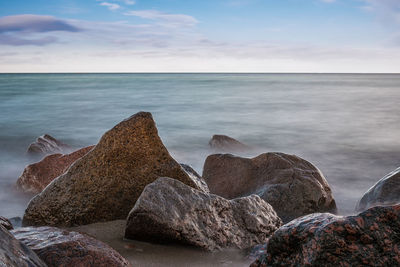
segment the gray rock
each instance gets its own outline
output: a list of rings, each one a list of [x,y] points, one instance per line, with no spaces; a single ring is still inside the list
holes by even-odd
[[[285,223],[295,218],[308,214],[318,212],[336,212],[336,205],[330,188],[322,173],[313,165],[309,162],[296,156],[282,153],[265,153],[251,159],[239,157],[228,154],[220,154],[210,155],[205,162],[203,172],[203,177],[207,183],[211,193],[230,199],[256,194],[273,206],[277,213],[283,221]]]
[[[10,220],[4,217],[0,216],[0,225],[4,227],[7,230],[12,230],[13,228],[13,226]]]
[[[214,150],[224,152],[235,152],[246,151],[251,149],[252,148],[248,146],[231,137],[224,135],[213,135],[209,142],[209,146]]]
[[[6,228],[0,225],[0,266],[15,267],[43,267],[47,266],[32,250],[22,243],[15,238]]]
[[[65,144],[51,136],[47,134],[44,135],[39,137],[38,136],[37,140],[28,147],[27,152],[30,155],[45,155],[57,153],[62,153],[69,152],[71,148],[69,145]]]
[[[209,193],[209,191],[207,183],[205,181],[193,168],[186,164],[182,164],[181,162],[181,166],[189,176],[203,192]]]
[[[198,247],[210,251],[226,248],[235,248],[244,249],[265,242],[270,235],[281,226],[281,221],[271,206],[256,195],[232,200],[228,200],[212,194],[208,194],[190,187],[174,179],[164,177],[157,180],[147,186],[129,214],[125,234],[125,238],[160,243],[178,243]]]
[[[378,205],[391,205],[395,204],[400,203],[400,168],[397,169],[388,174],[381,179],[365,193],[361,199],[357,204],[356,211],[362,211]]]

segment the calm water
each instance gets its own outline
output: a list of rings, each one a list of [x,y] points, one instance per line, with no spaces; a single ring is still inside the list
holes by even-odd
[[[188,163],[201,173],[203,163],[209,152],[207,145],[209,139],[214,133],[226,134],[260,149],[257,153],[275,151],[295,154],[309,160],[322,170],[332,188],[341,213],[345,214],[352,213],[356,203],[363,193],[380,178],[400,165],[400,75],[246,74],[0,74],[0,215],[9,217],[22,215],[28,199],[15,193],[11,188],[29,161],[25,156],[26,147],[38,136],[47,133],[69,144],[79,147],[96,143],[103,133],[123,119],[141,110],[151,112],[157,123],[160,135],[170,152],[178,161]]]

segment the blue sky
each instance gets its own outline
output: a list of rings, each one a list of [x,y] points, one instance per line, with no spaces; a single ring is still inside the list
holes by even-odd
[[[106,1],[90,0],[72,1],[68,0],[0,1],[0,72],[400,72],[400,0],[205,0],[201,1],[167,0],[152,1],[136,0],[110,0]]]

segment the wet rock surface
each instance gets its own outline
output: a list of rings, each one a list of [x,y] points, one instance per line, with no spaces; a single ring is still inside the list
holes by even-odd
[[[57,178],[40,193],[31,200],[25,212],[23,220],[24,225],[53,225],[72,226],[119,219],[125,219],[147,184],[151,183],[159,177],[167,176],[175,178],[192,187],[198,188],[195,182],[190,178],[179,164],[172,158],[159,137],[158,132],[151,114],[146,112],[140,112],[123,121],[104,134],[96,147],[72,165],[67,172]]]
[[[203,192],[209,193],[208,185],[207,184],[203,178],[190,166],[186,164],[182,164],[182,163],[180,164],[185,171],[189,176]]]
[[[0,225],[4,227],[7,230],[12,230],[13,228],[13,226],[11,222],[7,218],[0,216]]]
[[[25,245],[19,241],[4,227],[0,223],[0,266],[21,267],[45,267],[46,265],[32,250]]]
[[[251,159],[239,157],[229,154],[217,154],[208,156],[205,162],[203,172],[203,177],[207,183],[211,193],[230,199],[256,194],[273,206],[277,213],[284,222],[287,222],[298,217],[317,212],[336,212],[336,204],[333,198],[331,190],[323,174],[313,165],[309,162],[296,156],[282,153],[265,153]]]
[[[237,248],[244,249],[265,242],[270,235],[281,225],[281,221],[271,206],[256,195],[230,200],[194,189],[174,179],[164,177],[147,186],[129,214],[124,237],[130,239],[160,243],[178,243],[198,247],[210,251],[226,248]]]
[[[17,187],[23,191],[27,193],[31,193],[36,194],[40,193],[48,184],[56,178],[64,173],[70,166],[73,163],[89,152],[94,146],[90,146],[78,150],[72,153],[64,155],[62,154],[54,154],[47,156],[40,161],[29,165],[25,168],[22,174],[17,181]]]
[[[28,155],[36,156],[39,155],[45,155],[57,153],[63,153],[68,152],[71,148],[69,145],[65,144],[51,136],[47,134],[44,135],[39,137],[38,137],[36,141],[29,146],[27,150]]]
[[[252,148],[248,146],[231,137],[224,135],[213,135],[211,139],[209,141],[209,146],[214,150],[224,152],[235,152],[246,151],[251,149]]]
[[[21,228],[11,231],[18,240],[26,245],[36,253],[40,258],[44,262],[49,266],[57,267],[62,266],[131,266],[129,262],[122,257],[119,253],[109,246],[104,243],[86,235],[76,232],[72,232],[52,227],[40,227],[36,228],[32,227],[28,227],[24,228]]]
[[[400,266],[400,205],[383,207],[374,207],[356,216],[341,217],[330,214],[314,214],[297,219],[283,226],[271,236],[266,246],[266,253],[258,258],[251,266],[357,266]]]
[[[400,203],[400,168],[398,168],[381,179],[365,193],[361,199],[357,204],[356,211],[362,211],[374,206],[381,205],[391,205],[395,204]]]

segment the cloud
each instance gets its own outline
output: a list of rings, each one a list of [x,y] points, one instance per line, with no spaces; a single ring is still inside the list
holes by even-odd
[[[36,39],[25,39],[10,35],[0,35],[0,45],[22,46],[28,45],[39,46],[43,46],[48,44],[57,42],[57,38],[50,36],[40,38]]]
[[[363,8],[368,11],[372,11],[378,14],[380,20],[386,23],[393,23],[400,24],[400,1],[398,0],[362,0],[367,4]]]
[[[132,0],[120,0],[123,2],[127,5],[134,5],[136,2]]]
[[[113,11],[121,8],[121,6],[117,4],[113,3],[105,2],[100,3],[101,6],[104,6],[108,8],[108,9]]]
[[[323,2],[328,3],[332,3],[336,1],[337,0],[320,0]]]
[[[28,32],[41,32],[60,31],[77,32],[81,30],[76,27],[71,25],[63,20],[57,19],[51,16],[46,16],[25,14],[24,15],[20,15],[1,17],[0,20],[0,33],[11,32],[21,32],[19,31]]]
[[[137,10],[135,11],[129,11],[125,13],[124,14],[124,15],[131,16],[136,16],[144,19],[155,20],[165,23],[167,24],[165,25],[178,26],[193,26],[198,23],[198,20],[191,16],[182,14],[174,14],[166,13],[155,10]]]

